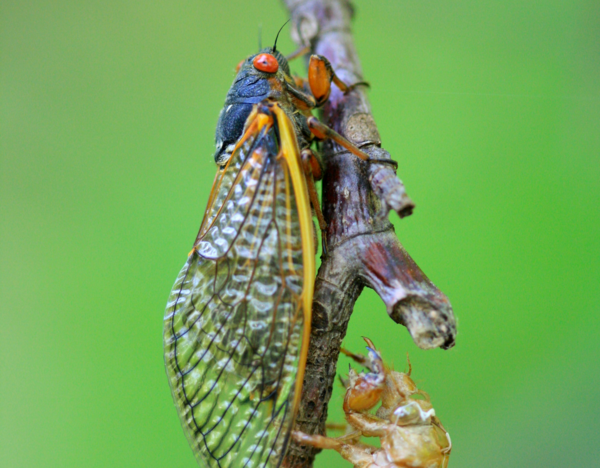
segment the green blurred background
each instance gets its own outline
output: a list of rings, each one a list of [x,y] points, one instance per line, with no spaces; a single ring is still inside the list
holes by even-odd
[[[195,467],[173,406],[162,362],[162,315],[169,291],[197,232],[214,173],[213,140],[217,116],[239,60],[256,51],[259,23],[267,44],[287,17],[277,0],[223,2],[193,1],[17,1],[0,4],[2,298],[0,406],[0,467]],[[399,238],[426,273],[450,297],[460,325],[456,347],[449,351],[416,349],[404,327],[393,324],[375,293],[366,290],[357,305],[345,344],[352,350],[363,351],[362,334],[370,337],[400,370],[409,351],[416,380],[429,394],[454,443],[451,467],[600,466],[600,389],[599,261],[600,249],[600,17],[597,0],[405,1],[371,3],[359,0],[354,30],[375,115],[385,146],[400,163],[399,174],[417,205],[414,216],[395,222]],[[316,467],[347,466],[335,452],[319,455]],[[340,387],[332,401],[331,421],[342,421]],[[285,30],[280,50],[294,49]],[[346,373],[348,361],[342,359],[339,372]],[[292,69],[305,73],[299,61]]]

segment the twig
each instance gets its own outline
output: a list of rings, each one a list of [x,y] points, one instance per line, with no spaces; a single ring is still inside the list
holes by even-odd
[[[323,181],[322,209],[328,225],[326,234],[328,250],[317,275],[313,307],[313,327],[300,409],[295,428],[309,434],[324,433],[328,402],[331,396],[339,352],[355,302],[365,286],[374,289],[382,299],[391,318],[407,327],[415,343],[425,349],[440,347],[446,349],[453,346],[456,333],[455,319],[448,299],[424,274],[400,244],[387,215],[392,209],[402,217],[410,214],[414,205],[405,193],[403,183],[396,177],[392,164],[365,163],[331,142],[326,142],[322,148],[326,169]],[[350,84],[364,80],[351,35],[352,6],[347,0],[284,0],[292,19],[292,37],[298,45],[310,43],[313,52],[327,57],[342,80]],[[380,137],[371,113],[364,86],[358,86],[345,96],[334,86],[330,100],[322,110],[321,120],[357,144],[374,158],[390,159],[389,153],[380,147]],[[317,449],[292,443],[283,464],[288,467],[307,467],[312,465]]]

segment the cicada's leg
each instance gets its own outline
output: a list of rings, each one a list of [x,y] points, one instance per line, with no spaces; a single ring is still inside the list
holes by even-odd
[[[326,428],[329,432],[329,430],[334,431],[344,432],[348,426],[346,424],[338,423],[326,423]]]
[[[310,91],[310,87],[308,85],[307,81],[303,78],[299,76],[295,75],[293,77],[296,87],[305,91],[308,92]]]
[[[327,224],[325,220],[321,210],[319,204],[318,194],[312,177],[307,177],[307,181],[309,196],[315,212],[319,225],[320,229],[324,234],[327,228]]]
[[[345,415],[349,424],[362,433],[365,437],[380,437],[384,436],[389,425],[387,421],[367,413],[350,413]]]
[[[295,430],[292,434],[295,441],[302,444],[311,446],[322,449],[331,449],[335,450],[346,460],[350,462],[355,466],[371,466],[371,462],[373,458],[372,454],[376,452],[378,448],[361,443],[356,440],[348,443],[342,442],[339,438],[335,439],[319,435],[309,435]],[[355,434],[360,437],[360,432]]]
[[[359,85],[368,85],[368,83],[361,81],[349,86],[344,83],[335,73],[330,63],[325,57],[318,55],[311,55],[308,71],[308,79],[306,80],[296,76],[291,80],[286,80],[285,85],[291,96],[294,105],[300,110],[307,113],[316,107],[320,107],[327,102],[331,92],[331,84],[332,80],[345,94]],[[307,48],[302,48],[293,54],[294,59],[296,56],[307,52]]]
[[[345,444],[358,444],[362,435],[361,431],[356,430],[352,430],[341,436],[334,438],[338,441]],[[352,427],[351,426],[347,426],[346,431],[347,429]]]
[[[301,444],[308,445],[319,448],[324,449],[331,449],[335,450],[339,452],[341,449],[342,443],[336,439],[320,435],[311,435],[304,433],[300,431],[293,431],[292,436],[295,441]]]
[[[321,230],[327,229],[327,225],[321,212],[316,188],[314,184],[314,180],[320,180],[322,177],[322,171],[318,160],[315,154],[311,149],[308,148],[301,151],[301,156],[303,169],[307,179],[309,191],[309,195],[317,216]]]
[[[353,360],[357,363],[364,367],[367,367],[367,357],[363,355],[356,354],[344,348],[341,348],[340,351],[345,355]]]
[[[390,165],[397,169],[397,162],[393,160],[389,159],[372,158],[354,144],[338,133],[334,130],[319,121],[314,117],[310,116],[307,120],[308,127],[313,135],[320,140],[330,139],[346,149],[359,158],[364,161]]]
[[[345,355],[349,357],[362,366],[368,368],[372,372],[374,376],[383,377],[385,376],[385,369],[381,355],[375,348],[375,346],[369,338],[363,336],[363,338],[367,344],[368,355],[366,356],[353,353],[341,347],[341,352]]]
[[[311,91],[316,101],[317,107],[322,106],[329,98],[331,91],[331,82],[333,81],[343,93],[347,93],[359,85],[369,85],[365,82],[358,82],[350,86],[343,82],[335,73],[328,59],[323,56],[313,54],[310,58],[308,69],[308,80]]]
[[[305,46],[301,46],[296,50],[287,56],[286,58],[288,62],[297,58],[310,52],[311,48],[310,45],[303,45]]]
[[[313,446],[320,448],[335,449],[343,444],[356,443],[360,440],[361,435],[360,431],[355,430],[340,437],[332,438],[320,435],[311,435],[298,431],[293,431],[293,437],[297,442]],[[327,423],[327,427],[331,426]]]
[[[326,232],[327,224],[322,213],[314,180],[320,180],[322,177],[322,172],[320,164],[316,155],[310,148],[302,150],[301,156],[303,167],[306,177],[309,197],[319,224],[321,234],[323,253],[325,256],[327,253]]]
[[[296,76],[292,78],[286,78],[284,84],[295,107],[299,110],[307,115],[310,115],[310,111],[316,107],[317,105],[315,98],[311,95],[302,78]]]
[[[331,91],[331,82],[335,80],[336,83],[343,93],[347,90],[348,86],[339,79],[335,73],[330,63],[325,57],[317,55],[311,55],[308,68],[308,80],[310,88],[318,106],[323,105],[329,98]]]

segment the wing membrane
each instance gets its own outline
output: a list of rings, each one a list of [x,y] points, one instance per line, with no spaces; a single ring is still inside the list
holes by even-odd
[[[174,399],[187,436],[199,462],[206,467],[248,467],[277,466],[282,458],[293,421],[303,372],[308,334],[304,334],[306,305],[311,303],[314,266],[312,235],[307,236],[306,220],[310,213],[303,178],[299,183],[296,138],[275,129],[273,118],[256,112],[251,115],[246,131],[225,168],[217,174],[203,223],[194,248],[175,283],[167,306],[164,335],[166,367]],[[291,128],[288,118],[277,114],[278,127]]]

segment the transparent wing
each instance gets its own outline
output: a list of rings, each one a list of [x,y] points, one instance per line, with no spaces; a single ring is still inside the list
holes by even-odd
[[[218,172],[202,226],[193,251],[176,280],[166,309],[164,335],[165,361],[173,397],[189,441],[201,466],[215,467],[249,467],[278,466],[284,453],[294,417],[294,396],[298,367],[302,365],[303,305],[306,295],[302,233],[299,210],[309,209],[296,201],[286,158],[277,158],[280,146],[273,126],[254,123],[245,133],[226,168]]]

